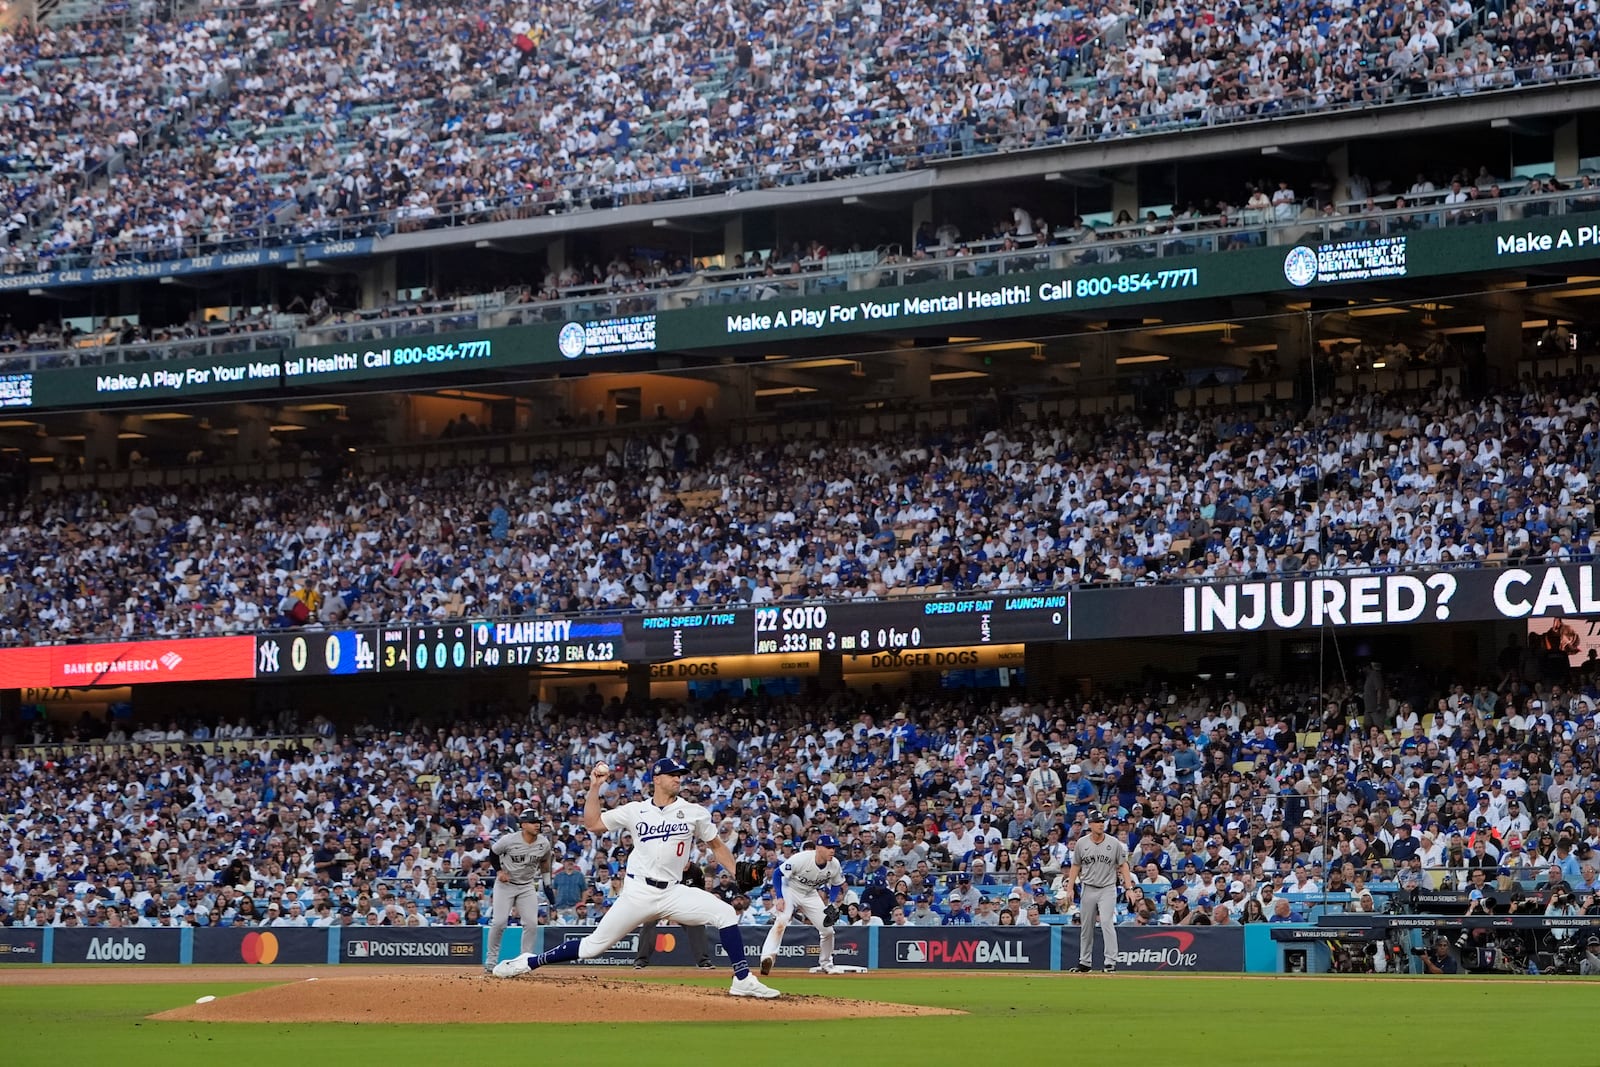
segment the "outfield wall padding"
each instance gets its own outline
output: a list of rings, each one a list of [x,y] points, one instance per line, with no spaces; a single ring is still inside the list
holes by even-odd
[[[484,927],[397,928],[352,926],[329,928],[249,927],[145,929],[0,928],[0,965],[50,963],[129,964],[428,964],[478,967],[486,959],[488,932]],[[907,927],[840,927],[835,930],[835,963],[876,969],[1000,971],[1071,969],[1079,961],[1077,927]],[[1276,972],[1282,959],[1265,926],[1232,928],[1119,926],[1119,968],[1137,971],[1214,972]],[[539,927],[524,944],[519,927],[506,930],[501,955],[539,951],[592,932],[592,926]],[[813,928],[791,925],[785,932],[776,965],[800,970],[818,964],[818,935]],[[655,932],[652,966],[694,966],[687,939],[679,926],[661,925]],[[638,930],[589,965],[630,966],[638,949]],[[764,925],[740,927],[749,959],[756,959],[768,929]],[[714,930],[708,932],[713,962],[721,968],[729,962]],[[1103,946],[1096,944],[1092,962],[1097,969],[1103,961]]]

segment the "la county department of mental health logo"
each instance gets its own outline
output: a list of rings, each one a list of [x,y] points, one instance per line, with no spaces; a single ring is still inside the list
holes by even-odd
[[[574,359],[583,355],[586,347],[586,331],[582,324],[575,322],[568,322],[560,330],[558,336],[558,349],[565,358]]]
[[[1287,253],[1283,268],[1286,280],[1296,287],[1303,287],[1316,280],[1318,273],[1318,259],[1316,251],[1306,246],[1296,246]]]

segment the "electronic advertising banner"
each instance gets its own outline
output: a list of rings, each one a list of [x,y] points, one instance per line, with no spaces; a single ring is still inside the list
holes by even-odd
[[[340,942],[339,962],[350,964],[403,964],[482,965],[483,939],[480,927],[350,927],[339,928]]]
[[[879,967],[927,970],[1049,970],[1051,965],[1051,939],[1055,928],[989,927],[963,926],[949,927],[885,926],[879,928]]]
[[[44,961],[44,931],[39,928],[0,928],[0,964],[36,964]]]
[[[115,930],[57,927],[53,934],[53,963],[135,964],[175,964],[180,962],[180,942],[183,932],[180,928],[128,928]]]
[[[1158,926],[1119,926],[1116,964],[1119,970],[1182,972],[1242,972],[1244,968],[1244,936],[1242,927],[1227,928]],[[1079,960],[1080,930],[1075,926],[1063,926],[1062,933],[1061,967],[1066,970],[1076,966]],[[1104,945],[1097,929],[1091,964],[1097,970],[1104,965]]]
[[[193,931],[192,962],[196,964],[325,964],[328,960],[330,930],[326,928],[282,927],[265,928],[233,927],[201,927]]]

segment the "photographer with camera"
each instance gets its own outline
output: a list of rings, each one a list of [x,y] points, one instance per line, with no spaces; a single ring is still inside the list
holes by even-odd
[[[1575,916],[1580,914],[1577,899],[1570,886],[1564,879],[1561,867],[1557,864],[1552,864],[1544,881],[1539,884],[1538,890],[1549,893],[1544,913],[1547,916]],[[1576,927],[1556,927],[1551,930],[1552,936],[1559,942],[1566,942],[1578,932]]]
[[[1443,933],[1438,933],[1433,938],[1431,947],[1427,949],[1412,949],[1412,955],[1420,959],[1425,973],[1432,975],[1454,975],[1460,972],[1459,964],[1452,953],[1449,937]]]
[[[1580,974],[1587,976],[1600,975],[1600,934],[1592,933],[1588,935],[1585,947],[1585,951],[1580,964]]]
[[[1349,947],[1342,943],[1337,943],[1331,953],[1330,973],[1341,974],[1364,974],[1373,973],[1374,969],[1370,953],[1376,949],[1377,945],[1360,945]]]

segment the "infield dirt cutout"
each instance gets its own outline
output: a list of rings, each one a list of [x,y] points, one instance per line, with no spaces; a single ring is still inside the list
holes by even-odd
[[[725,983],[718,988],[621,979],[566,971],[508,980],[477,975],[395,974],[329,975],[241,993],[156,1014],[152,1019],[189,1022],[356,1023],[527,1023],[749,1021],[800,1021],[963,1014],[949,1009],[829,997],[785,995],[771,1001],[729,996]]]

